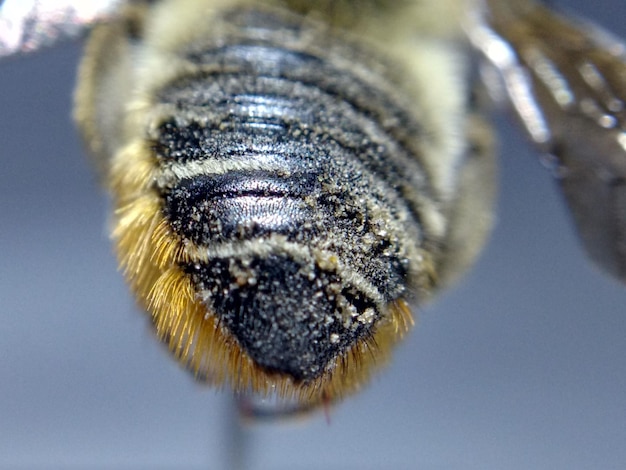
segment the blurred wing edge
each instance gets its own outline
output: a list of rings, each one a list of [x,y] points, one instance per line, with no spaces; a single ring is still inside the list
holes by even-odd
[[[465,30],[471,42],[484,58],[487,65],[487,86],[500,89],[524,126],[530,138],[544,155],[563,192],[582,243],[592,260],[606,272],[626,284],[626,48],[620,40],[595,25],[558,14],[533,0],[506,2],[499,0],[484,0],[481,7],[469,15]]]
[[[118,0],[6,0],[0,3],[0,60],[5,58],[35,51],[55,44],[60,41],[78,36],[93,24],[107,19],[115,12],[124,1]]]

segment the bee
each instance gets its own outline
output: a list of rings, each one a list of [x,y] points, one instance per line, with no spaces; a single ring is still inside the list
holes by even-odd
[[[176,2],[181,21],[169,22],[170,2],[132,6],[120,21],[94,29],[81,69],[76,96],[76,119],[96,160],[108,166],[106,179],[114,200],[113,236],[126,278],[142,305],[151,313],[159,337],[167,343],[172,353],[200,379],[261,395],[272,392],[305,405],[332,402],[357,389],[383,360],[412,322],[408,305],[411,297],[424,298],[476,254],[489,226],[491,191],[464,184],[464,174],[480,166],[493,167],[492,153],[468,152],[457,137],[465,134],[463,86],[455,86],[459,78],[455,53],[429,39],[406,72],[387,63],[382,51],[354,39],[368,31],[373,43],[372,18],[398,14],[390,4],[318,3],[296,2],[285,8],[274,2]],[[405,80],[422,72],[426,61],[454,91],[443,104],[447,118],[415,105],[429,96],[419,80]],[[399,55],[414,28],[406,28],[384,48]],[[404,5],[414,19],[421,6],[411,2]],[[477,206],[465,220],[466,204]],[[433,47],[441,48],[433,62]],[[472,233],[458,237],[456,230]]]
[[[626,270],[623,150],[620,146],[623,60],[592,40],[596,37],[533,2],[479,4],[474,2],[300,1],[163,0],[127,4],[112,21],[94,27],[80,70],[74,117],[114,202],[112,235],[122,270],[139,303],[150,313],[157,333],[178,360],[198,378],[243,393],[276,394],[306,407],[335,402],[358,390],[387,359],[412,322],[409,305],[421,305],[460,276],[478,256],[492,227],[495,163],[491,132],[474,100],[463,29],[501,75],[503,86],[533,140],[557,159],[559,176],[586,248],[598,263],[623,280]],[[550,42],[567,34],[585,38],[569,50]],[[509,48],[510,60],[501,63],[497,48]],[[572,52],[579,52],[580,65],[568,68]],[[606,148],[606,157],[596,157],[593,150]]]

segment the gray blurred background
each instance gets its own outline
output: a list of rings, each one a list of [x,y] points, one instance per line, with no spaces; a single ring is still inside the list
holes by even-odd
[[[392,364],[365,391],[332,410],[329,425],[323,415],[295,423],[256,425],[239,432],[233,425],[230,396],[194,384],[154,339],[147,317],[137,310],[118,271],[106,233],[107,202],[84,155],[70,119],[71,96],[80,44],[72,44],[0,65],[0,468],[160,468],[229,469],[229,451],[233,449],[254,469],[617,469],[626,467],[626,288],[598,273],[581,252],[554,184],[520,134],[503,117],[498,125],[502,139],[501,188],[497,226],[487,250],[473,271],[455,288],[419,312],[419,324],[400,347]],[[623,0],[563,1],[559,5],[596,20],[625,37],[626,4]]]

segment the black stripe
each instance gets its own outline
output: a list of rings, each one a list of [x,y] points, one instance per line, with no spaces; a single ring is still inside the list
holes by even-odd
[[[320,155],[333,153],[342,159],[355,159],[363,163],[368,171],[408,198],[417,192],[435,197],[418,159],[409,154],[384,132],[377,123],[366,116],[358,115],[347,102],[339,101],[314,87],[299,86],[281,79],[254,77],[234,78],[229,75],[222,75],[207,83],[205,77],[186,78],[172,85],[167,94],[169,100],[202,122],[170,119],[163,122],[154,137],[156,150],[165,166],[170,161],[181,162],[211,158],[263,157],[269,160],[289,156],[289,166],[319,159]]]
[[[209,176],[205,175],[183,180],[174,187],[165,191],[165,214],[172,227],[180,236],[201,246],[210,246],[215,243],[244,239],[248,240],[271,234],[279,234],[304,237],[305,231],[302,227],[306,221],[312,220],[315,216],[310,206],[303,199],[310,194],[319,194],[320,189],[314,174],[300,174],[287,178],[281,178],[266,172],[237,171],[222,175]]]
[[[424,133],[414,117],[412,111],[390,97],[390,90],[369,84],[347,70],[338,68],[328,60],[278,46],[234,44],[204,51],[195,57],[197,63],[210,65],[211,70],[199,73],[196,87],[185,85],[186,78],[180,83],[173,82],[157,94],[159,102],[212,107],[237,104],[237,99],[246,93],[250,96],[270,95],[273,91],[277,96],[283,95],[283,106],[273,106],[288,115],[290,111],[297,111],[296,116],[310,122],[310,116],[315,116],[314,124],[326,115],[333,116],[333,108],[342,102],[350,106],[356,115],[368,120],[381,130],[381,134],[393,139],[408,154],[417,154],[419,150],[416,144]],[[264,89],[254,89],[249,83],[250,79],[274,78],[278,86],[271,86],[268,79]],[[299,98],[289,93],[299,84],[304,89],[317,90]],[[314,95],[326,94],[326,106],[314,106],[319,99]],[[308,110],[308,120],[304,114]]]

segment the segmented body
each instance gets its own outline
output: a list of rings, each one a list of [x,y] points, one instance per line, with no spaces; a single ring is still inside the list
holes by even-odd
[[[128,62],[123,67],[99,58],[87,59],[84,69],[103,68],[102,78],[88,76],[79,90],[77,113],[94,152],[106,160],[117,208],[115,233],[120,259],[131,285],[153,317],[159,333],[179,359],[199,375],[217,383],[228,382],[236,389],[273,390],[308,401],[335,399],[357,388],[383,359],[411,321],[405,299],[428,293],[445,259],[438,254],[450,235],[447,219],[452,213],[451,190],[459,182],[452,175],[464,152],[461,146],[432,160],[440,137],[431,119],[397,79],[403,75],[375,50],[354,42],[349,35],[305,17],[272,8],[246,5],[233,8],[217,8],[205,17],[201,34],[191,33],[193,40],[147,40],[141,36],[159,28],[129,15],[127,23],[106,29],[91,42],[97,47],[122,30],[127,38],[112,48]],[[109,84],[131,81],[127,102],[81,106],[81,95],[103,94]],[[159,79],[145,74],[160,69]]]

